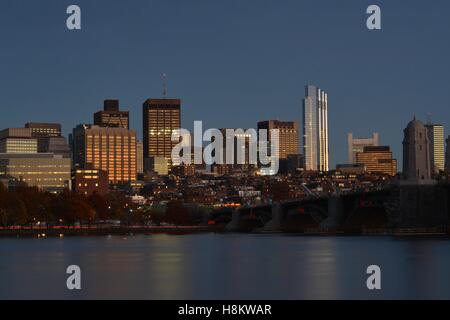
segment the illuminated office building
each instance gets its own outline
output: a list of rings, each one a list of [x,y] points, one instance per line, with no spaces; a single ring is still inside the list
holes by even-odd
[[[56,192],[71,188],[71,160],[67,158],[63,158],[62,155],[57,155],[45,153],[24,154],[4,153],[0,153],[0,175],[7,175],[13,177],[16,181],[20,181],[25,183],[29,186],[37,187],[43,191]]]
[[[61,136],[62,128],[61,129],[61,124],[55,123],[44,123],[30,122],[25,124],[25,128],[27,128],[31,129],[32,135],[33,137],[38,138],[43,137],[41,138],[48,137],[57,137]]]
[[[104,100],[104,109],[95,113],[94,116],[94,125],[97,125],[101,127],[109,127],[122,128],[129,129],[129,111],[123,111],[119,110],[119,100]]]
[[[156,157],[158,158],[162,157],[166,159],[170,168],[171,162],[171,155],[173,147],[178,143],[176,142],[172,142],[172,132],[181,128],[181,100],[177,99],[147,99],[143,105],[143,150],[144,158]]]
[[[74,148],[73,155],[76,168],[93,168],[107,171],[109,182],[113,184],[124,183],[136,180],[137,170],[137,145],[136,132],[132,130],[128,130],[124,128],[106,127],[101,127],[94,125],[79,125],[73,131],[73,140]]]
[[[268,141],[271,141],[271,137],[270,130],[277,129],[279,130],[279,150],[278,159],[287,159],[289,155],[295,155],[299,153],[299,134],[298,123],[289,121],[267,120],[269,121],[264,121],[258,122],[258,134],[261,129],[268,130]]]
[[[356,164],[363,165],[366,167],[366,171],[370,173],[374,173],[383,174],[391,176],[395,176],[397,173],[397,160],[393,158],[392,153],[389,146],[368,146],[364,148],[363,152],[356,153]]]
[[[95,194],[104,195],[108,193],[109,189],[109,183],[108,174],[106,171],[97,169],[91,169],[78,169],[74,171],[73,178],[73,189],[77,192],[84,195],[89,196]]]

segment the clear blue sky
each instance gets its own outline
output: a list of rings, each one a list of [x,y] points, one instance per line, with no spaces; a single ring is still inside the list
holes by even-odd
[[[21,126],[28,121],[47,121],[62,122],[66,134],[79,122],[92,122],[92,113],[100,109],[105,98],[119,98],[123,108],[131,111],[131,124],[141,136],[141,104],[148,97],[160,97],[162,90],[160,73],[168,73],[169,95],[183,99],[182,118],[183,126],[190,129],[194,120],[203,120],[206,127],[255,127],[257,121],[266,119],[301,120],[301,101],[306,83],[318,85],[329,93],[330,152],[332,164],[346,162],[346,134],[350,131],[363,136],[380,131],[382,143],[392,146],[396,157],[401,160],[402,130],[414,114],[426,121],[426,113],[432,113],[435,121],[450,127],[450,18],[450,2],[446,0],[421,1],[311,0],[177,0],[144,1],[70,0],[2,0],[0,6],[0,128]],[[73,32],[66,29],[66,7],[71,4],[79,4],[82,10],[82,30]],[[376,3],[382,7],[382,31],[369,31],[366,27],[366,7]]]

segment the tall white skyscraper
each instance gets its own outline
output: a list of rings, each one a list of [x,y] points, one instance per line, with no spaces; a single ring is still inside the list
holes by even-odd
[[[315,86],[307,85],[305,92],[305,97],[303,100],[303,147],[305,162],[305,170],[322,171],[329,171],[329,154],[328,131],[328,94]]]

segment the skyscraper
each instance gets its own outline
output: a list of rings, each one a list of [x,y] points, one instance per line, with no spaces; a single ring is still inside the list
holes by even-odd
[[[417,121],[415,117],[404,130],[403,151],[403,175],[405,179],[418,182],[431,179],[430,153],[429,148],[430,147],[426,128],[421,121]]]
[[[164,157],[170,165],[171,159],[172,148],[178,143],[176,142],[172,142],[172,132],[181,128],[181,99],[147,99],[143,105],[143,132],[144,158],[157,157]]]
[[[348,133],[348,163],[351,164],[355,164],[356,162],[356,153],[364,151],[364,147],[373,146],[379,146],[379,134],[374,132],[371,138],[355,138],[352,133]]]
[[[117,127],[122,128],[129,129],[129,111],[119,111],[119,100],[104,100],[104,109],[95,113],[94,116],[94,124],[103,127]]]
[[[75,166],[83,169],[90,168],[108,171],[109,182],[114,184],[119,183],[124,183],[136,180],[137,170],[137,140],[135,131],[122,128],[101,127],[94,125],[79,125],[73,131],[73,137],[74,149],[73,153]]]
[[[287,159],[289,155],[297,155],[299,152],[299,137],[298,122],[287,121],[269,120],[265,121],[258,122],[258,130],[263,129],[267,130],[268,134],[268,141],[272,141],[271,140],[270,130],[277,129],[279,130],[279,150],[278,159]]]
[[[434,173],[438,173],[445,169],[445,149],[444,126],[437,124],[428,124],[424,127],[426,127],[428,135],[428,139],[430,144],[430,158],[431,168]]]
[[[305,91],[305,97],[303,101],[303,146],[306,170],[321,171],[329,171],[329,157],[328,134],[328,94],[315,86],[307,85]]]

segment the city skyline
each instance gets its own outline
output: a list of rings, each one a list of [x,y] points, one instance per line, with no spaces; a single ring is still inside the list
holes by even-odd
[[[194,120],[203,120],[208,127],[253,127],[260,120],[275,119],[301,122],[301,102],[304,84],[311,83],[327,90],[331,97],[330,124],[330,167],[346,162],[346,133],[352,131],[357,136],[365,136],[378,131],[383,137],[383,144],[391,146],[396,158],[401,162],[402,128],[414,114],[423,119],[430,111],[435,121],[450,127],[449,93],[446,80],[449,69],[446,59],[450,52],[450,44],[432,39],[444,38],[450,28],[445,21],[449,3],[438,0],[424,7],[419,1],[409,1],[406,13],[402,4],[382,2],[383,30],[371,33],[365,26],[366,1],[351,1],[341,4],[319,1],[286,2],[282,4],[269,2],[257,7],[234,1],[213,5],[203,1],[187,4],[136,1],[132,6],[102,2],[93,5],[87,1],[79,1],[85,17],[82,31],[71,33],[65,27],[65,4],[56,2],[34,3],[8,3],[0,13],[0,34],[5,48],[0,54],[0,61],[9,62],[1,65],[0,85],[7,89],[2,92],[3,110],[22,109],[20,113],[6,112],[0,121],[0,127],[20,127],[28,121],[62,122],[65,137],[78,123],[90,123],[93,110],[98,110],[103,99],[116,98],[130,111],[130,126],[142,137],[141,105],[144,98],[162,96],[161,72],[168,75],[168,96],[183,99],[184,114],[182,126],[190,129]],[[170,13],[176,17],[167,28],[162,17]],[[146,19],[146,12],[158,12],[150,24]],[[14,19],[18,12],[32,27]],[[28,47],[35,48],[31,56]],[[311,45],[301,40],[310,39]]]
[[[223,0],[142,0],[122,1],[100,0],[9,0],[0,3],[0,242],[0,300],[146,300],[147,311],[167,314],[169,318],[275,317],[291,307],[301,314],[301,301],[390,300],[450,300],[450,153],[450,41],[449,0],[377,0]]]

